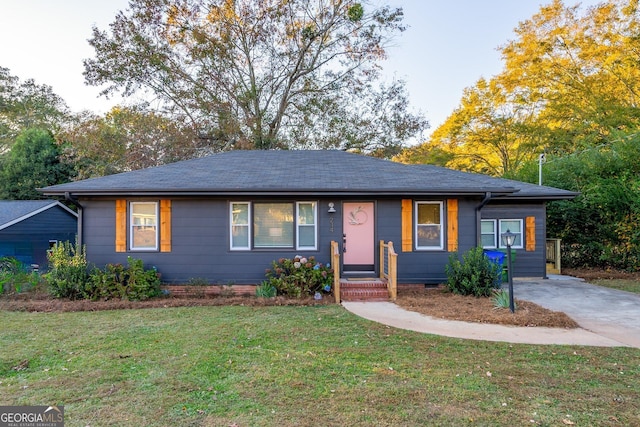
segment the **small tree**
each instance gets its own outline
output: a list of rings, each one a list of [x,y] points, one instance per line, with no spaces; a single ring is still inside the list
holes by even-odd
[[[20,200],[33,199],[38,199],[43,196],[37,192],[36,188],[67,182],[73,174],[73,168],[69,165],[59,162],[60,151],[51,133],[41,129],[28,129],[19,135],[10,152],[3,156],[0,163],[0,198]]]
[[[490,260],[481,247],[477,247],[470,250],[463,255],[463,261],[461,262],[456,254],[452,254],[449,258],[449,264],[445,267],[447,276],[447,288],[454,293],[464,295],[473,295],[478,297],[482,296],[487,297],[492,295],[494,290],[500,287],[500,283],[501,265]]]

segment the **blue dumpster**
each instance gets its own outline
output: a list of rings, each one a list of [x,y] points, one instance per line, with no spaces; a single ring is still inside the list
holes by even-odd
[[[484,250],[484,254],[488,257],[490,261],[498,265],[499,269],[497,280],[497,285],[501,285],[502,281],[507,279],[503,276],[505,275],[504,264],[505,259],[506,255],[504,252],[495,250]]]

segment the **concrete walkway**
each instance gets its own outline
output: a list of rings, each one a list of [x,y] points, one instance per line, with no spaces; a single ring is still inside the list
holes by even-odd
[[[390,302],[343,302],[342,305],[348,310],[361,317],[394,327],[426,333],[458,338],[519,343],[601,346],[606,347],[620,346],[640,348],[640,295],[592,285],[575,278],[564,276],[552,276],[548,279],[519,279],[514,282],[514,295],[516,299],[527,300],[549,309],[564,312],[578,323],[582,328],[568,329],[537,327],[522,327],[464,322],[440,319],[405,310]]]

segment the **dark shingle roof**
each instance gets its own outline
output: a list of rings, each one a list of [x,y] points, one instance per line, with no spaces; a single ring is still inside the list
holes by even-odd
[[[53,186],[42,189],[43,194],[54,195],[63,195],[67,193],[78,195],[100,195],[245,194],[321,194],[344,195],[373,194],[421,194],[482,194],[488,192],[505,195],[512,194],[521,197],[547,199],[574,197],[575,193],[563,190],[457,171],[429,165],[408,165],[346,152],[329,150],[321,151],[231,151],[202,158],[178,162],[157,167]]]
[[[0,200],[0,230],[22,221],[32,216],[51,208],[55,206],[61,206],[74,215],[77,215],[69,210],[58,202],[49,200]]]

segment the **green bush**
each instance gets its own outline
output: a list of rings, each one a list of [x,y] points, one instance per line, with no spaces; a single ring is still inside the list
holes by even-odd
[[[298,255],[291,259],[287,258],[281,258],[277,261],[273,261],[272,268],[266,270],[266,274],[267,280],[262,284],[265,286],[274,286],[279,294],[294,297],[301,297],[304,295],[313,295],[317,292],[331,292],[333,280],[333,271],[327,263],[327,265],[317,262],[313,256],[306,258]]]
[[[145,270],[144,265],[142,260],[132,258],[128,256],[128,265],[126,268],[121,264],[108,264],[104,270],[94,269],[91,273],[85,290],[84,297],[92,300],[103,299],[112,299],[116,298],[134,301],[149,299],[160,295],[160,277],[155,268]]]
[[[266,281],[263,281],[260,285],[256,287],[256,296],[262,298],[271,298],[276,296],[277,294],[277,290],[275,286],[270,283]]]
[[[449,258],[449,263],[445,268],[447,276],[447,288],[454,293],[464,295],[484,296],[487,297],[492,295],[493,290],[500,287],[500,279],[501,269],[500,265],[490,260],[481,247],[477,247],[470,250],[463,255],[463,261],[461,262],[456,254],[452,254]]]
[[[37,272],[29,272],[25,265],[17,259],[13,257],[0,257],[0,295],[4,293],[19,293],[28,291],[35,288],[40,284],[41,278]]]
[[[77,246],[68,242],[59,242],[52,248],[48,251],[49,272],[44,276],[49,286],[49,290],[52,295],[57,298],[81,299],[85,298],[85,287],[88,278],[85,248],[84,245],[78,249]]]
[[[129,300],[143,300],[160,295],[160,277],[155,269],[144,270],[143,260],[134,259],[128,256],[128,267],[118,264],[108,264],[104,270],[94,268],[88,275],[85,247],[80,248],[68,242],[63,242],[55,245],[49,252],[48,257],[50,270],[45,276],[49,286],[50,293],[57,298],[82,299],[89,299],[93,300],[118,298]]]

